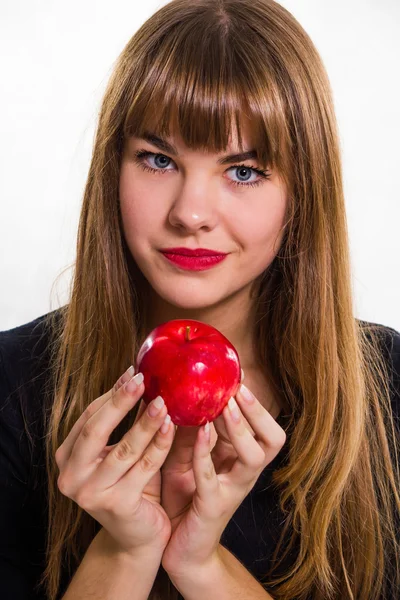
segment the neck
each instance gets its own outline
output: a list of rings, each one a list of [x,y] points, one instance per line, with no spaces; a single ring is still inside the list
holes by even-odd
[[[235,296],[211,307],[191,309],[178,307],[169,303],[150,291],[149,300],[147,304],[146,329],[146,336],[158,325],[176,319],[192,319],[200,321],[216,328],[231,342],[238,352],[241,366],[245,374],[245,381],[264,407],[271,412],[272,416],[276,418],[280,411],[281,405],[271,387],[256,358],[254,339],[255,323],[255,312],[254,303],[250,303],[250,295],[246,298],[245,294]]]
[[[243,296],[230,299],[229,304],[225,301],[211,307],[191,309],[177,307],[166,302],[157,295],[153,295],[148,308],[147,329],[146,336],[158,325],[174,319],[192,319],[200,321],[214,327],[219,331],[231,342],[238,352],[242,368],[246,370],[252,368],[256,364],[254,348],[254,311],[249,309],[249,302]]]

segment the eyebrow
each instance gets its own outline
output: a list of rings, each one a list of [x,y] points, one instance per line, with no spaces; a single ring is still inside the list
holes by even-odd
[[[166,152],[175,156],[178,156],[178,151],[172,144],[156,135],[150,132],[144,132],[141,138],[147,141],[153,145]],[[220,158],[217,162],[222,165],[227,164],[243,161],[250,159],[257,159],[258,156],[256,148],[251,150],[248,150],[242,153],[231,154]]]

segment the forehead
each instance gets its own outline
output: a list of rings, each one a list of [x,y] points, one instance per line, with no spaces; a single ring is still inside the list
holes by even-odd
[[[269,110],[264,115],[258,105],[249,105],[242,97],[239,104],[230,110],[228,101],[222,106],[206,103],[203,112],[197,103],[192,103],[187,107],[167,98],[145,102],[145,98],[140,96],[126,113],[122,130],[122,150],[126,149],[126,142],[133,137],[146,140],[146,133],[152,134],[174,146],[175,155],[193,151],[222,157],[254,151],[249,159],[255,158],[262,169],[276,169],[284,173],[291,172],[284,163],[287,153],[282,147],[278,129],[273,117],[275,111]],[[164,152],[168,154],[172,151],[164,145]]]
[[[243,117],[239,125],[241,134],[241,141],[236,127],[232,126],[229,132],[227,132],[227,147],[216,153],[219,154],[226,150],[239,151],[248,150],[251,148],[256,148],[256,137],[254,125],[248,117]],[[191,150],[191,146],[187,146],[180,130],[171,123],[168,130],[168,134],[163,135],[155,130],[138,133],[133,137],[141,137],[152,143],[157,139],[155,145],[161,145],[157,142],[165,142],[164,151],[175,153],[176,149],[179,154],[179,150],[187,149]],[[206,152],[213,152],[213,145],[211,142],[209,147],[205,145],[200,148]],[[195,145],[195,150],[199,147]]]
[[[227,145],[223,150],[239,150],[248,149],[255,146],[256,137],[255,133],[255,129],[246,117],[246,120],[243,119],[240,123],[241,137],[241,145],[238,132],[235,126],[232,126],[227,136],[228,140]],[[183,138],[178,131],[173,132],[174,139],[178,145],[185,146]]]

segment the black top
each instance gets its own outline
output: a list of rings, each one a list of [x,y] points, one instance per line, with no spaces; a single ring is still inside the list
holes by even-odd
[[[45,315],[29,323],[0,333],[0,599],[5,600],[45,600],[44,593],[34,593],[34,587],[44,568],[44,554],[47,517],[45,457],[44,452],[42,407],[44,386],[49,365],[49,341],[48,332],[44,326]],[[231,519],[222,536],[221,543],[236,556],[259,581],[270,567],[274,548],[279,539],[284,518],[279,508],[278,493],[272,483],[272,472],[281,466],[287,457],[288,439],[281,451],[261,474],[255,485]],[[394,372],[391,381],[393,413],[400,429],[400,333],[391,328],[382,326],[383,336],[382,351]],[[285,415],[279,415],[277,422],[285,429]],[[31,442],[25,433],[24,418],[32,436]],[[69,582],[64,573],[62,586],[67,586]],[[283,564],[278,572],[283,573],[286,568]]]

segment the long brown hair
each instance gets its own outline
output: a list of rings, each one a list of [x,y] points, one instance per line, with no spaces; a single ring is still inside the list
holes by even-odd
[[[387,372],[380,348],[380,330],[354,319],[349,251],[339,142],[330,83],[320,57],[307,33],[287,10],[273,0],[172,0],[146,21],[128,42],[117,61],[104,96],[80,216],[76,259],[68,304],[48,317],[53,334],[51,380],[46,413],[46,460],[49,518],[46,568],[42,581],[50,600],[55,600],[62,568],[70,568],[71,577],[100,526],[92,517],[58,491],[55,452],[89,403],[109,389],[134,360],[147,331],[146,297],[147,281],[136,266],[123,237],[118,192],[121,155],[126,137],[150,131],[166,137],[178,131],[187,147],[222,152],[227,146],[232,125],[236,126],[241,144],[240,118],[244,111],[251,118],[261,163],[279,171],[288,189],[288,208],[283,241],[274,261],[257,282],[256,309],[258,363],[289,408],[289,461],[273,475],[281,491],[281,506],[294,541],[300,540],[300,550],[293,568],[278,578],[272,568],[265,576],[264,586],[276,599],[341,599],[377,600],[384,589],[384,574],[391,560],[399,575],[399,549],[395,527],[400,508],[398,463],[390,459],[396,445]],[[177,593],[161,568],[150,597],[177,598]],[[135,420],[134,409],[111,435],[109,443],[116,443]],[[278,543],[276,557],[283,557]]]

